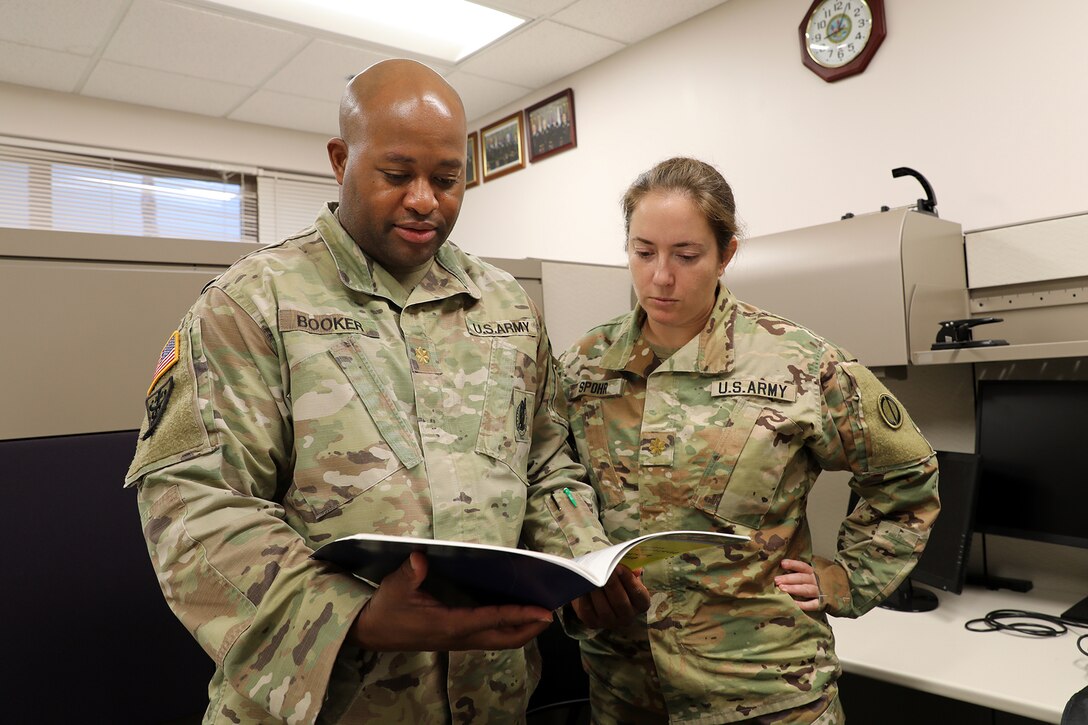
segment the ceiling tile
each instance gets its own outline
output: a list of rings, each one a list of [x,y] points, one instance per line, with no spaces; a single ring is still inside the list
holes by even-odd
[[[107,40],[120,12],[127,4],[129,0],[97,0],[93,2],[73,2],[69,0],[3,0],[0,4],[0,39],[80,55],[88,56],[96,53],[102,43]]]
[[[127,64],[168,71],[194,77],[252,86],[260,84],[307,43],[306,36],[202,9],[181,6],[160,0],[135,0],[102,57]]]
[[[179,111],[215,116],[222,116],[242,101],[250,91],[246,87],[112,62],[103,60],[99,62],[82,89],[85,95]]]
[[[591,64],[626,47],[621,43],[549,21],[544,21],[478,54],[461,64],[461,69],[476,75],[534,88],[538,88]]]
[[[464,102],[467,119],[471,122],[482,117],[492,111],[530,93],[532,89],[526,87],[473,75],[462,71],[454,71],[445,78],[457,91]]]
[[[270,79],[262,88],[317,99],[338,101],[350,77],[377,62],[386,59],[390,56],[322,40],[311,43]]]
[[[73,92],[91,60],[87,57],[0,41],[0,81],[66,92]]]
[[[575,0],[471,0],[477,4],[486,6],[501,10],[530,19],[545,17],[570,4]]]
[[[325,101],[268,91],[258,91],[228,116],[230,119],[268,125],[272,125],[323,134],[331,137],[338,135],[339,95],[335,101]]]
[[[0,81],[111,98],[127,102],[330,134],[336,132],[337,103],[349,76],[397,51],[248,14],[226,11],[204,0],[0,0]],[[653,34],[727,0],[474,0],[533,21],[455,67],[418,57],[449,79],[464,100],[469,121],[475,121],[623,48],[627,43]],[[85,65],[98,58],[97,68]]]
[[[626,43],[635,43],[720,4],[726,0],[674,0],[668,3],[657,0],[579,0],[552,16],[552,20],[577,28]]]

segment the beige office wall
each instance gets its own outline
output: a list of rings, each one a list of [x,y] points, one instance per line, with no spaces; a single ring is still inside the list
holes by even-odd
[[[797,28],[810,3],[800,0],[732,0],[471,123],[473,130],[566,87],[574,88],[578,147],[469,190],[455,236],[469,251],[622,265],[623,224],[617,201],[636,174],[669,155],[692,154],[718,165],[735,188],[739,214],[753,237],[832,221],[846,212],[860,213],[914,202],[923,192],[913,178],[892,179],[890,169],[908,165],[922,172],[934,186],[940,215],[971,229],[1088,210],[1088,137],[1082,123],[1088,112],[1088,85],[1082,81],[1088,53],[1080,30],[1088,24],[1088,4],[1082,0],[1052,0],[1044,6],[1012,0],[917,0],[885,3],[889,34],[864,74],[827,84],[801,65]],[[1045,40],[1016,53],[1004,39],[1024,38],[1024,28],[1037,27],[1044,17]]]
[[[890,169],[907,164],[926,174],[936,192],[940,214],[969,230],[1088,210],[1088,135],[1081,131],[1088,108],[1088,86],[1082,79],[1088,52],[1079,30],[1088,23],[1088,4],[1080,0],[1050,0],[1046,5],[1045,39],[1021,53],[994,39],[1022,38],[1024,28],[1038,27],[1040,9],[1017,0],[916,0],[886,4],[888,36],[864,74],[828,85],[801,65],[797,29],[808,3],[801,0],[732,0],[470,123],[470,131],[569,86],[575,90],[578,147],[467,191],[463,211],[452,238],[470,252],[486,256],[623,264],[623,226],[617,200],[637,173],[671,154],[693,154],[719,165],[735,188],[739,213],[752,237],[832,221],[848,210],[857,213],[914,202],[922,193],[914,179],[892,179]],[[252,165],[328,175],[324,136],[0,84],[0,134]]]
[[[0,135],[186,159],[332,176],[326,150],[329,136],[184,113],[9,84],[0,82]],[[335,122],[335,110],[330,103],[330,119]]]

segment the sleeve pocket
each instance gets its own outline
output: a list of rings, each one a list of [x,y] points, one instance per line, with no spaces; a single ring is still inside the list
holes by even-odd
[[[227,654],[238,638],[247,628],[256,608],[245,596],[219,573],[205,558],[201,544],[190,536],[185,525],[186,506],[177,486],[171,486],[149,506],[144,533],[161,588],[173,611],[210,657],[221,667]]]
[[[191,325],[179,329],[179,360],[148,397],[163,394],[162,404],[164,411],[161,418],[153,432],[149,432],[150,414],[146,415],[140,430],[134,457],[126,474],[125,487],[132,486],[149,473],[185,459],[203,455],[216,449],[218,442],[211,417],[213,406],[200,404],[198,387],[203,382],[207,396],[207,380],[199,380],[197,369],[206,377],[207,366],[203,356],[199,320],[193,320]]]

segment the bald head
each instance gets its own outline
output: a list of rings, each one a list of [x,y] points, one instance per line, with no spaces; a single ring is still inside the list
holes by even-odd
[[[350,143],[365,129],[367,120],[375,114],[385,113],[402,114],[422,107],[448,118],[453,123],[466,124],[463,104],[458,94],[448,82],[432,69],[422,63],[405,59],[391,59],[374,64],[356,76],[348,83],[340,103],[339,126],[341,138]]]
[[[328,142],[329,157],[341,191],[336,215],[342,225],[364,252],[391,272],[409,271],[425,264],[445,241],[456,220],[464,193],[467,136],[464,108],[459,96],[442,77],[426,66],[410,60],[390,60],[376,64],[354,78],[346,88],[340,107],[340,136]]]

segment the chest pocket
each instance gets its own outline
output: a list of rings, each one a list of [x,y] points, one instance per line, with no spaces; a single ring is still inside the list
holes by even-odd
[[[527,483],[528,457],[535,413],[535,393],[515,386],[516,376],[522,378],[526,385],[535,383],[535,360],[513,343],[503,338],[489,338],[484,344],[491,346],[488,361],[488,376],[485,384],[483,405],[475,451],[505,463],[522,481]],[[535,347],[536,339],[531,337],[530,342]]]
[[[353,339],[348,338],[295,364],[291,371],[296,460],[292,490],[288,494],[299,510],[309,510],[315,520],[323,518],[402,468],[411,468],[422,462],[422,453],[407,417],[388,392],[389,384],[378,374],[371,361]]]
[[[761,406],[748,400],[740,400],[714,443],[714,451],[694,496],[694,507],[718,518],[754,529],[759,529],[776,495],[786,467],[792,455],[792,442],[800,432],[800,427],[779,411]]]

